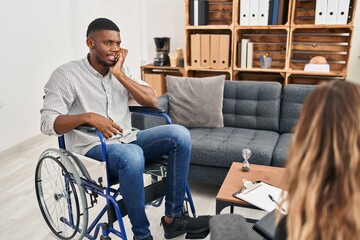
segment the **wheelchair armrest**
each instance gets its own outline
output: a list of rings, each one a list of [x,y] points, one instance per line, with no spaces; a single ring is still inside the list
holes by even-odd
[[[78,126],[78,127],[74,129],[90,133],[94,133],[96,132],[96,128],[94,126],[90,125],[80,125],[82,126]]]
[[[171,120],[164,109],[160,108],[156,108],[139,106],[129,106],[129,108],[130,112],[139,114],[150,115],[164,118],[166,122],[166,124],[171,124]]]
[[[167,112],[163,109],[159,108],[146,107],[140,106],[129,106],[130,113],[131,112],[142,113],[146,114],[147,113],[164,113]]]

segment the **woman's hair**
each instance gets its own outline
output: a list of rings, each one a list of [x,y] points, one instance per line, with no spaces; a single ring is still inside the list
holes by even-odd
[[[289,209],[286,222],[287,228],[287,239],[298,240],[325,240],[330,239],[345,240],[360,237],[360,87],[353,83],[342,81],[334,81],[318,85],[306,99],[298,122],[295,128],[292,145],[289,151],[286,175],[286,189],[288,193],[287,198]]]

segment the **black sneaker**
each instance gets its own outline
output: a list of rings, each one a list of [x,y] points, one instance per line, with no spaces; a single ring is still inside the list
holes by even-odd
[[[186,233],[201,233],[208,230],[209,228],[209,218],[192,218],[186,214],[184,212],[182,215],[178,217],[174,217],[174,218],[171,224],[169,224],[165,223],[164,218],[163,216],[161,219],[161,224],[163,225],[164,231],[164,237],[167,239],[175,238],[176,237]]]

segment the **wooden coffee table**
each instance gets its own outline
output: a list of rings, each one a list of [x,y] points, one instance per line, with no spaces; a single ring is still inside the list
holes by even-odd
[[[233,193],[243,188],[243,183],[242,179],[246,179],[253,182],[259,180],[275,186],[281,188],[284,186],[284,182],[283,177],[285,172],[285,168],[265,166],[260,165],[250,164],[250,169],[248,172],[244,172],[241,170],[242,164],[238,162],[234,162],[231,167],[216,197],[216,214],[219,214],[225,207],[230,206],[230,211],[232,214],[234,210],[234,206],[239,206],[259,209],[252,205],[233,196]]]

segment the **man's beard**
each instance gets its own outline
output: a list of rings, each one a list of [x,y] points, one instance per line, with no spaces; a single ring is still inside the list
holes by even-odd
[[[97,56],[96,57],[96,61],[102,65],[106,67],[110,67],[115,65],[116,63],[117,62],[109,63],[108,63],[104,61]]]

